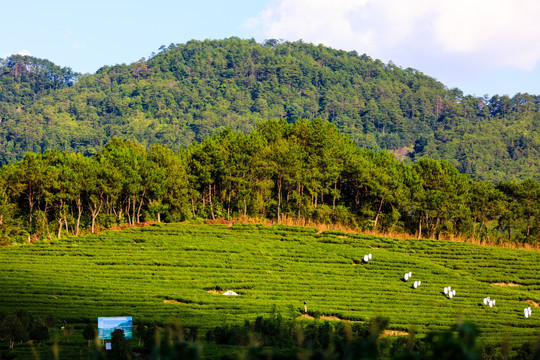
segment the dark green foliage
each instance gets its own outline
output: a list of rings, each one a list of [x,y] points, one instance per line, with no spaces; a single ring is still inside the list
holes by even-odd
[[[62,328],[64,335],[67,339],[68,342],[70,342],[70,339],[73,334],[75,331],[74,325],[66,323]]]
[[[94,325],[90,323],[89,323],[84,327],[82,335],[84,339],[88,341],[88,345],[89,347],[91,346],[91,342],[96,339],[97,335],[97,331]]]
[[[57,322],[55,315],[50,313],[46,315],[43,321],[43,324],[49,328],[51,328],[55,327]]]
[[[142,340],[143,348],[147,351],[151,351],[156,345],[156,326],[147,326],[142,323],[139,323],[136,328],[136,336],[139,341],[139,345]]]
[[[248,346],[256,342],[259,346],[274,349],[293,349],[297,352],[311,353],[313,358],[331,355],[337,358],[348,358],[360,355],[376,358],[378,351],[377,343],[380,336],[390,322],[388,318],[375,317],[367,324],[356,323],[351,326],[342,322],[318,321],[297,322],[296,318],[286,318],[273,310],[269,317],[258,316],[254,322],[245,321],[243,325],[236,325],[220,326],[208,330],[205,340],[219,344]]]
[[[465,323],[458,326],[456,330],[442,333],[432,333],[427,335],[425,341],[428,345],[427,354],[427,358],[434,359],[468,359],[473,360],[479,358],[476,346],[477,331],[474,325],[467,323]]]
[[[77,81],[77,77],[81,74],[74,73],[70,68],[62,68],[45,59],[40,59],[29,56],[13,55],[5,59],[0,59],[0,83],[2,90],[0,98],[0,103],[5,104],[10,104],[14,106],[26,106],[43,96],[48,94],[51,90],[57,90],[72,86]],[[6,107],[1,109],[5,111],[10,109]]]
[[[540,183],[528,179],[520,183],[515,182],[507,183],[500,183],[497,188],[507,195],[507,201],[501,215],[499,223],[499,228],[508,233],[508,239],[517,238],[524,242],[530,239],[538,239],[540,236],[540,230],[538,226],[540,222],[540,208],[538,205],[540,202]]]
[[[374,359],[382,357],[396,359],[480,359],[480,353],[486,354],[491,351],[500,351],[495,347],[485,347],[481,349],[477,342],[478,333],[474,325],[467,323],[461,324],[447,331],[440,331],[432,332],[420,339],[414,339],[413,335],[408,338],[403,336],[384,339],[381,335],[390,322],[388,318],[380,317],[373,317],[369,323],[355,323],[351,325],[343,322],[315,321],[303,322],[285,321],[272,315],[270,318],[264,317],[258,317],[253,325],[246,321],[244,325],[217,327],[209,330],[207,334],[207,341],[214,341],[221,344],[238,345],[248,348],[246,337],[259,340],[259,349],[266,347],[274,350],[279,349],[290,349],[291,354],[296,353],[302,358],[317,359],[348,359],[363,358]],[[520,354],[531,354],[531,343],[526,343],[519,349]],[[281,341],[276,342],[276,334],[284,334]],[[251,344],[250,351],[255,350]]]
[[[13,350],[2,350],[4,351],[0,351],[0,360],[12,360],[17,358],[17,354],[13,352],[11,351]]]
[[[339,224],[364,230],[407,232],[421,238],[451,238],[456,236],[493,243],[506,242],[538,245],[540,230],[540,184],[532,179],[494,184],[474,180],[458,171],[450,162],[444,160],[422,159],[412,166],[399,161],[388,153],[361,149],[329,122],[317,119],[311,121],[299,120],[292,125],[281,119],[262,122],[248,135],[227,129],[176,153],[164,145],[154,144],[147,150],[136,142],[114,138],[92,157],[53,150],[43,154],[29,153],[19,162],[4,166],[0,171],[0,239],[1,243],[48,241],[123,224],[134,225],[145,221],[172,222],[190,219],[209,219],[213,221],[229,221],[234,218],[247,217],[276,220],[279,224],[293,218],[299,223],[310,221],[328,224]],[[296,227],[296,232],[318,232],[315,228]],[[344,234],[325,232],[323,236],[329,239]]]
[[[111,346],[113,354],[115,359],[120,360],[127,360],[132,358],[131,354],[131,350],[129,344],[125,338],[123,329],[115,329],[111,335]]]
[[[511,98],[507,96],[475,97],[445,86],[415,69],[403,69],[391,63],[385,64],[368,56],[300,42],[267,41],[261,45],[252,40],[229,39],[220,40],[191,41],[162,48],[148,59],[125,65],[104,66],[94,74],[81,76],[47,61],[30,57],[14,56],[0,61],[0,150],[0,164],[22,159],[27,151],[40,153],[53,148],[92,156],[115,136],[121,136],[145,145],[161,143],[175,150],[203,140],[227,127],[243,133],[253,131],[262,120],[282,118],[291,124],[302,118],[311,120],[318,118],[329,121],[361,147],[376,150],[401,150],[402,156],[413,161],[426,157],[449,160],[460,172],[491,182],[521,180],[530,177],[540,181],[537,159],[540,155],[539,96],[520,93]]]
[[[37,324],[31,330],[29,334],[29,339],[33,340],[40,343],[49,340],[50,335],[49,334],[49,330],[47,326],[43,325]]]
[[[517,360],[522,360],[528,359],[539,360],[540,358],[540,336],[536,341],[525,343],[520,346],[517,350],[517,354],[514,358]]]
[[[202,359],[201,349],[199,349],[199,345],[193,342],[177,341],[173,341],[175,342],[165,344],[159,348],[154,351],[149,358],[152,359],[179,359],[194,360],[198,360]]]
[[[12,349],[14,345],[15,341],[21,341],[25,338],[26,332],[25,326],[21,320],[15,315],[7,315],[2,321],[0,325],[0,338],[4,339],[9,341],[9,348]]]

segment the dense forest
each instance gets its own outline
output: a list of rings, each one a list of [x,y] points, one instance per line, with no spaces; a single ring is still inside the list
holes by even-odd
[[[479,97],[463,94],[459,89],[448,89],[438,81],[416,70],[383,63],[368,56],[305,43],[268,40],[261,45],[254,40],[229,39],[213,41],[193,41],[161,47],[157,54],[128,65],[104,66],[94,74],[82,75],[47,61],[27,56],[13,56],[0,60],[0,164],[22,160],[26,152],[42,153],[48,149],[80,153],[86,156],[102,154],[102,147],[116,137],[137,141],[145,147],[159,143],[175,151],[201,141],[227,127],[246,134],[256,129],[262,121],[281,118],[292,124],[299,119],[322,119],[332,123],[362,149],[398,151],[406,163],[413,164],[424,158],[446,160],[462,173],[493,182],[533,179],[540,182],[540,95],[518,94],[513,97],[495,95]],[[279,203],[289,210],[289,204]],[[324,195],[323,202],[332,195]]]
[[[124,223],[134,224],[144,221],[180,221],[192,219],[229,219],[243,216],[282,221],[287,218],[313,220],[322,223],[344,224],[361,229],[406,232],[419,237],[442,238],[463,237],[492,243],[507,242],[538,245],[540,240],[540,183],[532,179],[498,183],[476,180],[460,172],[447,160],[421,159],[413,165],[398,161],[391,153],[360,148],[333,124],[323,120],[299,120],[292,124],[283,119],[261,122],[248,134],[227,129],[176,151],[158,142],[146,148],[136,142],[115,137],[92,156],[49,149],[41,154],[28,152],[22,160],[5,165],[0,171],[0,238],[4,243],[34,241],[90,232]]]

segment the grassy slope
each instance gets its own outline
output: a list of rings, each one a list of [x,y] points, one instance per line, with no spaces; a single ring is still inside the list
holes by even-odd
[[[533,317],[527,321],[522,314],[528,298],[540,303],[540,252],[486,247],[456,242],[421,240],[398,240],[357,235],[344,236],[330,233],[317,234],[312,228],[245,225],[224,226],[173,224],[99,234],[29,246],[0,247],[0,311],[10,312],[23,307],[35,315],[54,313],[59,318],[74,322],[95,321],[98,316],[133,315],[134,322],[160,320],[166,321],[178,317],[186,326],[197,325],[204,328],[268,314],[273,303],[284,312],[289,304],[303,311],[303,302],[307,300],[309,310],[353,320],[366,320],[378,315],[390,316],[392,329],[408,330],[413,323],[417,333],[446,329],[455,324],[458,317],[479,324],[482,340],[499,343],[506,331],[514,343],[531,339],[540,325],[540,309],[533,307]],[[242,296],[232,297],[210,294],[206,290],[216,286],[237,291]],[[413,280],[422,280],[422,286],[415,290],[401,280],[404,272],[413,271]],[[443,287],[449,285],[457,291],[456,297],[450,301],[442,293]],[[480,304],[485,295],[497,300],[496,308],[487,308]],[[357,264],[366,253],[373,253],[373,260],[367,265]],[[524,285],[517,287],[493,286],[491,282],[512,282]],[[163,299],[173,299],[179,303],[165,303]]]

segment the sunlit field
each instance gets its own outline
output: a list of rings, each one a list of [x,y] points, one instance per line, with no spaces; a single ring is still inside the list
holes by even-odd
[[[7,313],[23,308],[35,316],[55,315],[57,319],[76,324],[95,322],[99,316],[133,316],[133,323],[180,320],[186,326],[198,326],[201,331],[225,323],[238,323],[268,314],[273,304],[283,313],[292,306],[299,314],[304,312],[305,301],[309,315],[364,322],[378,315],[390,317],[390,330],[407,332],[413,329],[419,337],[431,331],[446,330],[461,320],[477,324],[483,343],[499,343],[504,336],[509,336],[513,344],[533,340],[540,325],[540,252],[479,246],[467,243],[429,240],[400,240],[333,231],[319,233],[315,228],[240,224],[234,226],[170,224],[118,231],[29,245],[0,247],[0,311]],[[457,293],[452,300],[443,294],[443,289],[449,286]],[[497,302],[492,308],[483,304],[483,298],[488,296]],[[523,308],[532,307],[532,317],[524,318]],[[227,289],[237,292],[240,296],[222,296]],[[412,271],[412,278],[405,282],[402,275]],[[367,254],[373,254],[368,264],[362,261]],[[413,288],[414,281],[421,281],[421,287]]]

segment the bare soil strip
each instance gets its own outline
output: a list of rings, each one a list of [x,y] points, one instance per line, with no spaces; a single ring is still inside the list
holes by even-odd
[[[408,336],[409,334],[408,332],[395,330],[385,330],[381,337],[394,336]]]
[[[523,286],[522,284],[510,283],[491,283],[491,285],[498,286],[505,286],[514,287]]]
[[[408,332],[396,330],[385,330],[381,336],[381,337],[396,336],[408,336],[409,334]],[[324,320],[342,321],[347,322],[364,322],[362,321],[354,321],[350,320],[342,319],[336,316],[329,316],[323,315],[319,317],[319,319]],[[313,320],[314,320],[314,317],[307,314],[303,314],[298,317],[301,318]]]
[[[323,315],[319,317],[321,318],[319,319],[325,320],[342,321],[351,321],[349,320],[345,320],[340,318],[336,316],[327,316]]]
[[[166,303],[180,304],[184,304],[182,302],[172,299],[164,299],[163,302]]]
[[[108,230],[113,231],[121,231],[125,229],[134,228],[138,228],[150,226],[156,223],[152,221],[146,221],[148,222],[144,222],[136,223],[131,225],[127,224],[117,225],[119,226],[114,226],[108,229]]]
[[[332,316],[322,315],[319,318],[319,319],[324,320],[336,321],[351,322],[363,323],[365,321],[358,321],[343,319],[336,316]],[[303,314],[298,317],[312,320],[316,319],[312,316],[307,314]]]

